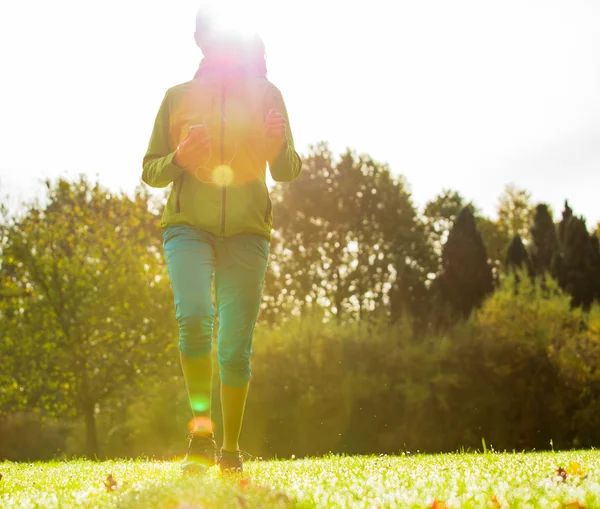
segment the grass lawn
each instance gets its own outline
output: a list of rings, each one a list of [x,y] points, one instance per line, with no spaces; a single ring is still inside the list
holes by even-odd
[[[577,451],[564,453],[413,455],[372,457],[337,457],[284,461],[246,462],[244,475],[223,478],[215,467],[199,478],[180,474],[178,463],[140,460],[95,462],[79,461],[44,463],[0,463],[0,509],[95,507],[194,509],[219,508],[296,508],[329,507],[442,509],[451,508],[565,508],[600,508],[600,451]]]

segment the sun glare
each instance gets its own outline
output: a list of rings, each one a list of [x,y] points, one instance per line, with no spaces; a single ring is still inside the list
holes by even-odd
[[[231,0],[212,5],[208,9],[213,21],[215,28],[245,36],[249,36],[259,31],[258,22],[257,7],[256,3]]]

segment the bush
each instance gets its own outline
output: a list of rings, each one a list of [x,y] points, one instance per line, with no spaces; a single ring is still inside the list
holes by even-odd
[[[253,359],[253,376],[241,442],[244,449],[259,457],[314,456],[329,453],[396,453],[403,451],[439,452],[481,448],[482,437],[497,450],[546,449],[552,443],[558,448],[598,445],[600,435],[600,308],[592,308],[589,314],[570,307],[570,299],[551,280],[540,284],[524,276],[508,278],[468,320],[459,322],[445,332],[433,331],[422,333],[407,319],[391,325],[384,319],[346,325],[323,321],[323,315],[292,319],[282,327],[260,326],[256,328]],[[190,415],[183,380],[175,363],[164,374],[149,381],[148,388],[141,392],[126,388],[118,400],[110,400],[98,410],[98,427],[104,453],[109,456],[152,456],[168,458],[185,453],[184,430]],[[65,436],[48,429],[38,457],[49,457],[65,449]],[[24,429],[15,415],[2,429],[2,436],[37,435]],[[69,453],[81,454],[84,436],[73,428],[66,446]],[[218,376],[215,372],[213,417],[217,426],[217,438],[221,436],[220,408],[218,404]],[[36,452],[23,448],[10,454],[15,458],[28,458]]]
[[[63,455],[67,448],[67,440],[70,430],[67,424],[53,419],[44,419],[38,412],[16,412],[0,417],[0,460],[19,461],[48,460]]]
[[[560,447],[597,444],[600,437],[600,371],[600,311],[595,307],[589,316],[577,309],[571,309],[570,300],[553,282],[535,283],[523,276],[506,279],[502,285],[469,320],[457,324],[445,333],[418,334],[408,321],[391,326],[384,322],[343,325],[321,322],[320,317],[288,324],[284,330],[268,329],[257,332],[254,378],[246,424],[250,447],[264,455],[321,454],[328,452],[367,453],[394,453],[405,449],[432,452],[481,447],[482,438],[498,449],[538,449]]]
[[[579,310],[571,310],[569,297],[563,294],[553,282],[548,282],[543,286],[522,275],[518,284],[515,277],[507,279],[501,289],[494,293],[471,319],[473,330],[473,351],[476,355],[469,366],[477,390],[472,392],[469,398],[475,413],[472,420],[481,426],[481,435],[500,449],[534,449],[548,448],[551,440],[559,446],[568,447],[572,439],[568,433],[574,389],[568,384],[556,353],[578,337],[585,318]]]

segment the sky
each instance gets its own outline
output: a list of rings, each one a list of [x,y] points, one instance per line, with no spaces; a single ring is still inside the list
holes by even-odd
[[[485,213],[494,217],[499,195],[510,182],[531,192],[533,200],[550,204],[558,218],[564,199],[593,226],[600,218],[600,2],[592,0],[422,0],[318,1],[230,0],[226,12],[257,27],[266,44],[270,79],[283,91],[298,151],[306,154],[310,146],[324,139],[337,155],[349,147],[388,164],[395,175],[404,175],[419,208],[443,189],[456,189]],[[192,79],[201,55],[192,38],[198,1],[106,0],[102,2],[21,0],[0,3],[0,194],[12,207],[43,192],[42,180],[85,173],[115,191],[132,191],[141,181],[141,165],[157,110],[167,88]]]

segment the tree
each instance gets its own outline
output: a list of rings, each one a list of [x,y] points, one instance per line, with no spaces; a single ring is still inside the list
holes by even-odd
[[[506,234],[507,238],[513,238],[518,234],[521,238],[525,236],[532,220],[533,212],[533,207],[530,194],[526,190],[517,188],[514,184],[510,184],[505,187],[504,191],[500,197],[497,210],[500,229]]]
[[[445,190],[432,200],[428,202],[423,212],[423,220],[428,244],[434,255],[431,272],[439,273],[442,266],[442,253],[443,247],[453,226],[457,215],[467,204],[458,191]],[[495,273],[500,266],[505,256],[505,250],[509,242],[507,235],[497,223],[482,215],[473,205],[469,203],[475,214],[477,227],[481,234],[488,254],[490,263]]]
[[[444,246],[442,255],[443,267],[439,280],[439,287],[443,299],[453,311],[455,316],[467,318],[473,309],[481,305],[486,296],[493,291],[493,279],[485,247],[480,233],[477,229],[473,209],[465,206],[460,212]]]
[[[520,270],[527,269],[528,274],[532,275],[532,268],[528,253],[522,241],[521,237],[517,234],[513,238],[508,248],[505,264],[507,272],[512,272],[517,274],[517,278]]]
[[[598,223],[596,231],[592,236],[592,265],[594,269],[595,277],[594,277],[596,292],[595,297],[598,302],[600,302],[600,240],[600,223]]]
[[[573,216],[573,212],[565,199],[564,208],[562,214],[562,218],[558,226],[558,250],[554,253],[551,264],[551,271],[553,276],[558,282],[560,287],[564,290],[566,287],[566,270],[564,253],[565,251],[565,238],[568,223]]]
[[[0,357],[11,358],[9,388],[0,397],[13,408],[35,408],[56,416],[82,416],[85,420],[87,449],[90,457],[99,453],[95,421],[99,402],[120,391],[142,383],[146,377],[167,363],[167,353],[173,346],[172,299],[161,254],[161,237],[156,214],[149,211],[149,196],[140,190],[133,200],[125,196],[112,195],[98,184],[92,186],[83,177],[77,182],[58,181],[54,184],[47,183],[48,194],[46,207],[31,203],[23,217],[7,218],[2,226],[2,270],[0,286],[4,299],[1,311],[5,338]]]
[[[499,275],[499,271],[506,257],[506,251],[510,242],[510,238],[504,229],[498,223],[478,214],[475,219],[477,228],[480,233],[485,246],[488,257],[488,263],[490,264],[495,280]]]
[[[279,306],[300,314],[314,305],[325,309],[327,314],[340,321],[344,318],[360,320],[374,310],[390,310],[392,294],[410,308],[417,300],[417,293],[423,289],[427,275],[423,260],[429,256],[420,224],[408,193],[402,180],[393,178],[388,168],[365,155],[360,156],[348,151],[336,162],[326,144],[320,144],[304,159],[305,169],[294,182],[273,191],[275,229],[270,271],[265,286],[266,311],[273,313]]]
[[[591,237],[591,254],[590,258],[591,266],[591,276],[592,284],[594,288],[594,298],[600,302],[600,244],[598,234],[594,233]]]
[[[564,209],[562,213],[562,218],[559,224],[558,229],[558,236],[559,244],[561,248],[565,241],[566,230],[567,224],[573,216],[573,211],[569,205],[567,200],[565,200],[564,205]]]
[[[572,296],[572,306],[581,307],[588,311],[596,295],[595,279],[596,275],[594,266],[595,246],[588,232],[584,218],[572,216],[566,220],[563,231],[562,254],[562,272],[563,276],[560,281],[564,286],[564,290]]]
[[[438,273],[441,268],[441,258],[443,247],[454,224],[456,217],[465,205],[465,201],[458,191],[444,190],[433,199],[427,203],[423,212],[423,219],[425,232],[428,244],[435,255],[435,260],[433,261],[432,272]]]
[[[535,210],[533,218],[533,223],[530,230],[532,240],[530,248],[530,255],[534,272],[538,276],[551,272],[552,261],[558,250],[558,243],[556,229],[549,208],[546,204],[538,204]]]

